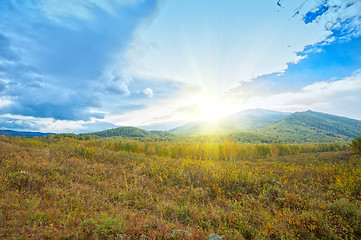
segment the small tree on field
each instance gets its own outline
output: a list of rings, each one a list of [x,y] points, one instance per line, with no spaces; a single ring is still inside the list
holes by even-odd
[[[353,140],[352,141],[350,145],[352,150],[353,151],[357,154],[361,154],[361,135],[357,137]]]

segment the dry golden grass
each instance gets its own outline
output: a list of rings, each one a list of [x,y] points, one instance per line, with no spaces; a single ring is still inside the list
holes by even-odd
[[[361,160],[345,151],[341,152],[306,153],[288,156],[273,156],[263,159],[254,158],[247,160],[232,161],[186,158],[176,156],[168,157],[123,151],[112,147],[107,140],[83,141],[71,139],[62,139],[58,140],[9,138],[1,137],[0,142],[0,233],[1,239],[163,239],[173,229],[187,230],[192,233],[191,239],[205,239],[213,232],[227,239],[361,239]]]

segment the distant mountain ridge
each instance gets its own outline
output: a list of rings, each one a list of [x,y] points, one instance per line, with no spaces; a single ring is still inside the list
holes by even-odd
[[[254,109],[245,111],[226,117],[213,122],[201,122],[189,123],[169,131],[149,131],[134,127],[120,127],[97,132],[78,134],[67,133],[61,134],[56,134],[55,137],[69,137],[81,139],[102,138],[118,137],[125,138],[131,138],[141,140],[170,141],[182,140],[199,141],[207,141],[208,138],[212,141],[223,141],[227,138],[233,138],[239,142],[262,143],[278,142],[285,143],[349,142],[357,136],[361,135],[361,121],[344,117],[318,112],[310,111],[290,113],[279,112],[261,109]],[[0,130],[0,135],[13,136],[36,137],[41,137],[54,134],[53,133],[27,132],[20,132],[8,130]]]
[[[175,140],[176,137],[187,137],[203,135],[214,135],[216,139],[232,138],[240,142],[271,142],[273,141],[287,143],[346,142],[350,142],[352,139],[361,134],[361,121],[344,117],[323,113],[311,111],[288,113],[274,111],[261,109],[248,110],[226,117],[220,119],[214,122],[198,122],[186,124],[170,131],[148,131],[134,127],[120,127],[103,131],[83,134],[74,135],[82,139],[116,137],[142,139],[162,139]]]
[[[4,130],[0,130],[0,135],[6,136],[23,137],[41,137],[49,135],[54,135],[54,133],[50,133],[34,132],[22,131]]]
[[[280,112],[262,109],[252,109],[244,111],[213,121],[208,121],[192,123],[189,123],[180,127],[170,130],[170,131],[187,135],[195,135],[211,133],[226,132],[231,132],[245,130],[250,130],[262,127],[276,122],[292,114],[290,113]]]

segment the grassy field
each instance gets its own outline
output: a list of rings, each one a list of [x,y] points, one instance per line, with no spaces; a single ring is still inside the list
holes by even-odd
[[[212,232],[226,239],[361,239],[361,158],[353,155],[346,149],[328,145],[321,148],[309,146],[310,151],[295,151],[285,155],[280,153],[281,145],[272,152],[272,145],[261,147],[247,145],[246,150],[270,148],[264,155],[249,154],[247,158],[238,158],[219,157],[215,159],[184,154],[185,146],[178,148],[177,154],[164,150],[169,145],[164,145],[160,154],[156,153],[156,146],[130,142],[126,151],[118,144],[107,140],[39,139],[0,137],[0,239],[163,239],[174,229],[186,230],[193,234],[188,239],[206,239]],[[244,149],[236,144],[235,149]],[[131,144],[139,145],[136,149]]]

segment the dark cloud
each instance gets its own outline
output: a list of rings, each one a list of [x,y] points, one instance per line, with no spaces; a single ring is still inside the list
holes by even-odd
[[[93,113],[89,111],[91,107],[100,107],[100,100],[85,86],[70,89],[65,85],[60,87],[55,81],[55,85],[50,79],[44,77],[35,67],[16,62],[11,64],[6,63],[0,64],[0,71],[4,80],[0,82],[0,87],[1,95],[9,97],[13,100],[12,104],[0,109],[0,113],[4,114],[7,113],[28,116],[50,118],[65,120],[88,120],[92,118],[104,118],[104,114]]]
[[[90,107],[99,107],[99,100],[94,96],[92,94],[85,91],[80,92],[64,92],[60,89],[48,89],[44,88],[36,89],[29,89],[28,87],[18,86],[6,91],[9,95],[15,97],[14,104],[9,105],[1,109],[0,113],[6,113],[44,118],[52,118],[62,120],[88,120],[92,118],[104,118],[104,114],[90,112]]]
[[[104,119],[104,112],[111,112],[117,109],[115,113],[124,112],[145,106],[140,103],[129,104],[127,98],[130,94],[127,85],[129,81],[117,76],[113,79],[106,80],[101,77],[116,53],[123,54],[135,28],[143,18],[151,14],[156,5],[156,1],[146,1],[130,8],[118,8],[111,14],[99,8],[91,8],[93,18],[87,19],[80,19],[70,16],[64,17],[60,16],[55,20],[49,17],[41,8],[41,1],[35,0],[0,0],[0,77],[5,81],[0,81],[0,88],[1,96],[11,98],[12,104],[0,108],[0,114],[13,114],[38,118],[52,118],[56,120],[76,120]],[[19,121],[6,123],[10,126],[20,128],[15,123],[24,124],[24,129],[30,129],[30,126]],[[121,63],[117,68],[122,68]]]
[[[9,87],[19,86],[20,85],[31,88],[35,87],[39,88],[41,83],[45,81],[44,80],[37,69],[35,67],[19,62],[5,62],[1,63],[0,61],[0,72],[1,74],[3,79],[7,79],[9,82]]]

